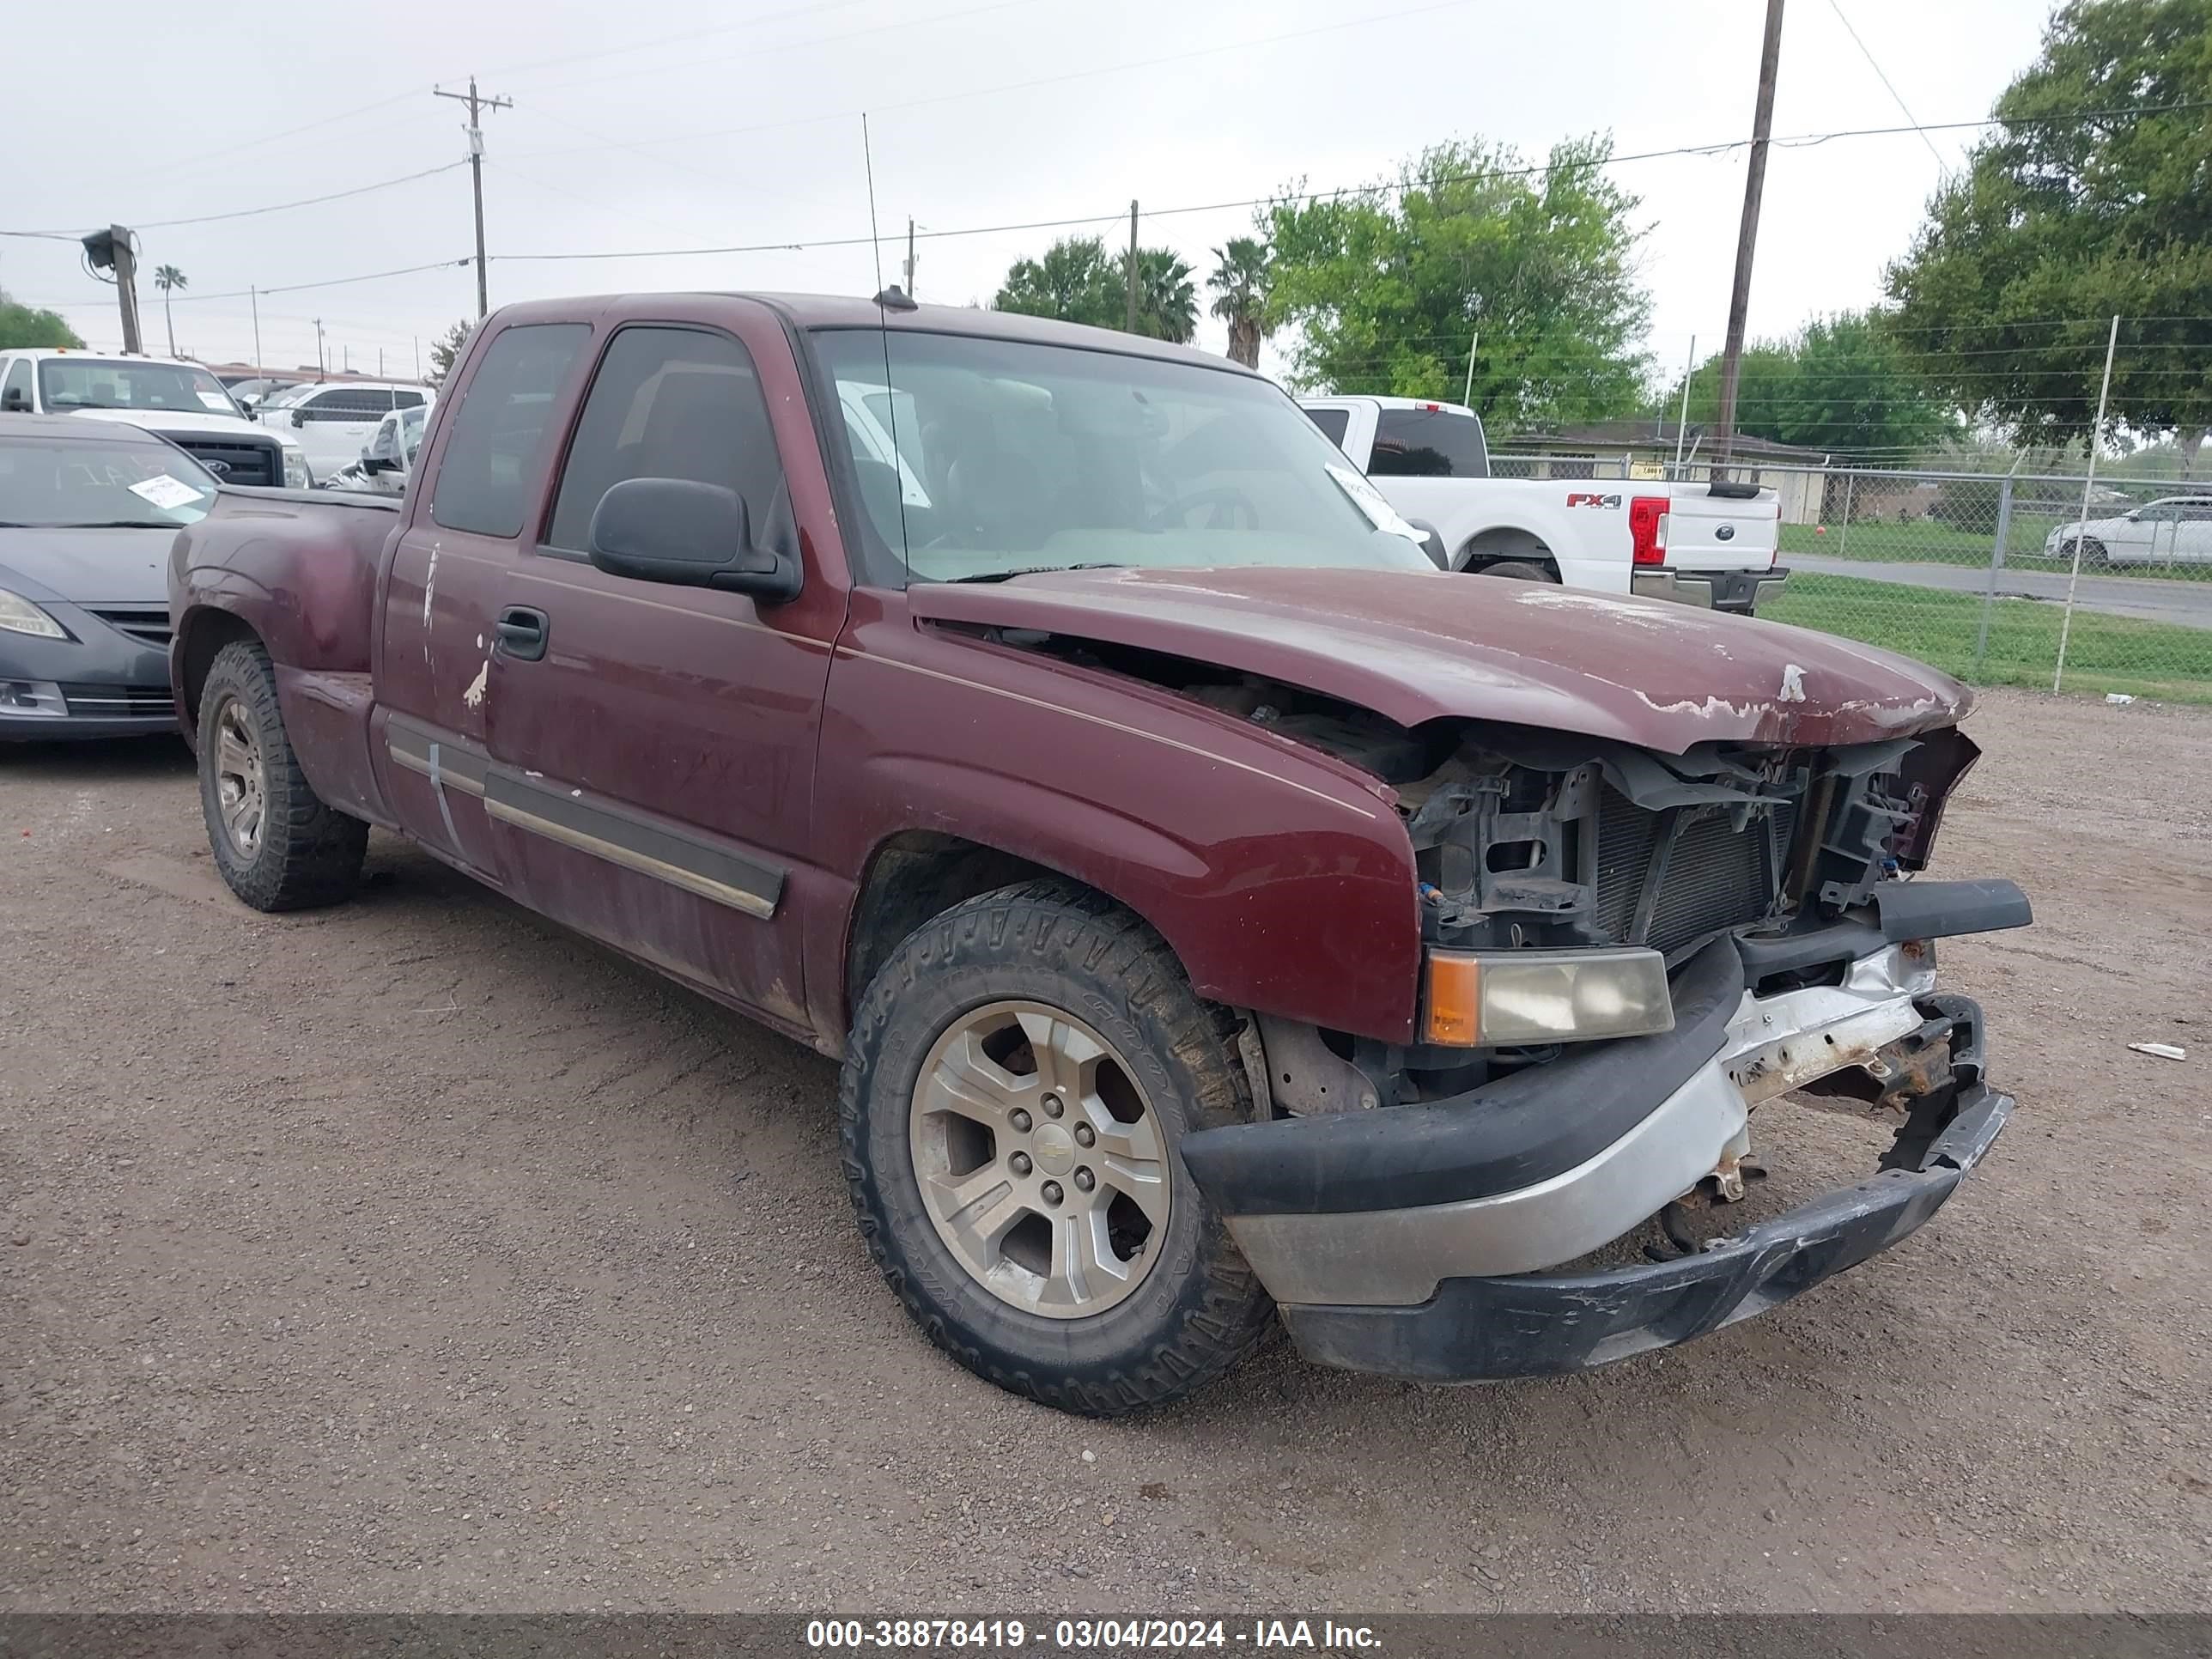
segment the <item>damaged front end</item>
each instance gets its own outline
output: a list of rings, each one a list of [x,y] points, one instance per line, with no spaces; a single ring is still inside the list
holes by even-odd
[[[1462,1382],[1576,1369],[1683,1340],[1776,1304],[1896,1241],[1933,1212],[2001,1129],[2012,1103],[1984,1083],[1980,1010],[1936,989],[1934,939],[2027,923],[2027,902],[2011,882],[1920,880],[1946,799],[1978,752],[1956,728],[1826,748],[1714,742],[1668,755],[1603,738],[1457,720],[1408,731],[1374,716],[1250,682],[1184,687],[1189,694],[1370,771],[1393,787],[1414,856],[1425,970],[1416,1040],[1401,1045],[1255,1016],[1245,1042],[1267,1121],[1188,1136],[1182,1153],[1310,1358],[1361,1369]],[[1802,1211],[1698,1246],[1674,1225],[1675,1258],[1582,1274],[1556,1270],[1681,1205],[1733,1201],[1753,1161],[1753,1109],[1803,1089],[1856,1096],[1899,1124],[1877,1175]]]

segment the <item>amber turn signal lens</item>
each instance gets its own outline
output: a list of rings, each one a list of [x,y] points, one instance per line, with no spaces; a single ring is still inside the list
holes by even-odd
[[[1480,961],[1474,956],[1434,953],[1428,957],[1424,1039],[1430,1043],[1474,1047],[1480,1042]]]

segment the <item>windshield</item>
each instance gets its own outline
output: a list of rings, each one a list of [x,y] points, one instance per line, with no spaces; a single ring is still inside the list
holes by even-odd
[[[836,385],[842,430],[885,581],[976,580],[1079,566],[1198,567],[1256,564],[1434,570],[1419,543],[1377,526],[1403,523],[1296,406],[1271,384],[1239,374],[1178,362],[1075,348],[918,332],[825,329],[814,337]]]
[[[235,416],[240,413],[219,381],[206,370],[184,364],[71,357],[41,361],[38,370],[42,404],[50,410],[81,409],[183,411]]]
[[[313,383],[296,383],[285,386],[271,393],[262,407],[274,409],[291,406],[319,388]]]
[[[204,519],[215,500],[217,487],[204,469],[180,451],[156,443],[109,443],[75,439],[12,438],[0,429],[0,526],[51,527],[126,525],[171,529]]]

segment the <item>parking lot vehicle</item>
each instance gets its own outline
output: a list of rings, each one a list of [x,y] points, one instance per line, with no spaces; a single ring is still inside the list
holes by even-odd
[[[1074,1411],[1119,1413],[1185,1394],[1247,1352],[1276,1311],[1313,1358],[1410,1376],[1469,1380],[1565,1371],[1680,1341],[1777,1304],[1924,1223],[1998,1136],[2012,1103],[1985,1083],[1979,1009],[1936,988],[1933,939],[2026,923],[2010,882],[1919,879],[1948,793],[1973,760],[1964,687],[1925,666],[1845,640],[1676,606],[1447,574],[1375,515],[1335,449],[1264,379],[1193,350],[1031,318],[838,299],[688,294],[531,302],[498,311],[472,333],[403,498],[228,491],[172,555],[173,672],[218,871],[246,903],[276,911],[346,898],[373,824],[708,996],[842,1060],[842,1157],[860,1231],[891,1286],[933,1340],[990,1381]],[[1808,1085],[1860,1092],[1899,1115],[1897,1140],[1869,1179],[1664,1262],[1584,1270],[1571,1264],[1692,1194],[1740,1194],[1753,1106]],[[846,411],[883,388],[890,462]]]
[[[2049,532],[2045,546],[2046,556],[2072,561],[2077,531],[2081,538],[2081,562],[2087,568],[2161,563],[2201,563],[2212,562],[2212,495],[2166,496],[2114,516],[2063,524]]]
[[[243,484],[303,486],[309,482],[308,466],[301,447],[285,434],[265,430],[251,421],[210,371],[194,363],[122,354],[106,355],[56,348],[0,352],[0,417],[10,414],[67,414],[79,418],[131,424],[158,434],[189,453],[218,479]]]
[[[391,411],[380,420],[374,434],[355,462],[323,480],[322,488],[393,495],[403,495],[427,426],[428,409],[420,405]]]
[[[319,481],[356,462],[385,415],[397,409],[425,407],[433,397],[424,387],[349,381],[296,387],[270,398],[257,410],[261,422],[276,430],[287,431],[302,446],[313,477]]]
[[[1631,593],[1751,615],[1761,592],[1784,581],[1788,571],[1776,565],[1780,508],[1776,493],[1745,484],[1494,477],[1480,417],[1465,406],[1401,398],[1331,397],[1301,399],[1302,407],[1401,514],[1436,529],[1455,571],[1558,583],[1608,593]]]
[[[176,729],[168,672],[167,555],[177,528],[203,518],[217,496],[216,481],[177,447],[134,427],[35,415],[0,422],[0,740],[46,740],[165,733]]]

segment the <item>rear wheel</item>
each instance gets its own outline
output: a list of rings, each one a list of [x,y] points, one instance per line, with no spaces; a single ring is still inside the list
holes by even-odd
[[[201,690],[198,730],[199,774],[204,817],[216,864],[233,893],[257,909],[273,912],[335,903],[354,891],[364,857],[368,826],[325,805],[310,787],[285,732],[270,659],[258,641],[238,641],[217,653]]]
[[[1556,584],[1560,580],[1556,573],[1543,565],[1524,561],[1505,561],[1483,567],[1477,574],[1488,576]]]
[[[854,1207],[872,1255],[908,1310],[939,1347],[998,1386],[1067,1410],[1109,1417],[1164,1402],[1200,1388],[1248,1352],[1268,1328],[1273,1305],[1183,1169],[1175,1146],[1186,1133],[1244,1120],[1250,1098],[1220,1012],[1198,1000],[1168,946],[1144,922],[1098,896],[1062,882],[1036,882],[986,895],[932,920],[895,950],[863,997],[847,1054],[841,1103],[845,1167]]]

